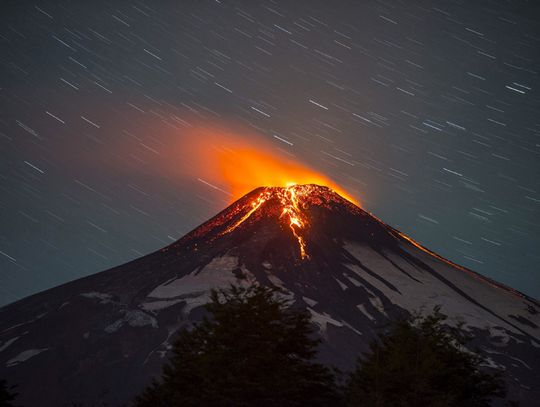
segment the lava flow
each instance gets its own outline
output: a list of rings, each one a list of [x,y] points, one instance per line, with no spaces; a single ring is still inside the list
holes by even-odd
[[[232,232],[247,220],[265,203],[272,199],[278,200],[281,207],[279,219],[283,221],[290,229],[298,243],[301,258],[304,259],[310,258],[306,250],[306,241],[302,234],[309,224],[308,218],[304,214],[301,206],[303,202],[307,201],[315,190],[320,187],[313,185],[298,185],[297,184],[284,187],[266,187],[251,203],[251,209],[232,225],[227,228],[223,233],[224,234]]]

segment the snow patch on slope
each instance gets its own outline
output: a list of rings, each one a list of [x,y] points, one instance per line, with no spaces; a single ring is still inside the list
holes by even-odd
[[[89,292],[87,293],[81,293],[80,296],[87,298],[93,299],[97,299],[98,300],[100,304],[106,304],[115,302],[112,299],[112,295],[106,293],[94,292]]]
[[[109,325],[103,330],[108,333],[112,333],[117,331],[123,326],[127,324],[132,327],[141,327],[149,325],[153,328],[157,328],[158,326],[157,320],[153,317],[149,315],[144,312],[137,310],[121,310],[119,311],[125,315],[121,318]]]
[[[329,314],[322,312],[324,313],[319,313],[314,310],[310,307],[308,307],[308,309],[312,316],[312,321],[320,327],[321,331],[326,331],[328,323],[329,324],[330,324],[340,327],[344,326],[344,323],[336,320],[332,318]]]
[[[402,244],[402,249],[432,269],[433,271],[426,270],[417,265],[412,264],[402,257],[392,252],[385,253],[388,259],[368,246],[348,242],[343,246],[347,251],[368,269],[375,270],[381,279],[391,282],[396,291],[355,264],[345,264],[347,268],[355,273],[362,280],[378,289],[388,300],[404,309],[425,312],[431,312],[433,305],[440,305],[443,313],[449,315],[448,324],[456,324],[462,319],[465,323],[464,328],[469,329],[473,328],[488,329],[499,328],[498,335],[504,337],[513,332],[522,334],[507,322],[518,325],[508,318],[509,309],[517,315],[524,315],[523,309],[516,309],[523,306],[514,294],[507,292],[488,283],[473,273],[461,269],[443,261],[409,244]],[[540,334],[540,330],[527,329],[519,327],[538,338]],[[538,316],[526,315],[531,320],[537,320]],[[508,321],[506,322],[491,313],[492,312]]]
[[[20,337],[21,336],[17,336],[17,337],[12,338],[4,342],[0,347],[0,352],[4,351],[6,349]]]
[[[413,246],[408,247],[402,244],[404,250],[419,258],[429,266],[435,269],[447,279],[473,298],[495,313],[505,318],[505,319],[537,339],[537,342],[531,342],[533,346],[540,347],[540,341],[540,308],[538,302],[533,301],[511,290],[506,289],[494,283],[467,269],[456,267],[451,264],[438,259],[428,254]],[[500,323],[510,331],[516,332],[515,328],[503,323]],[[510,317],[516,315],[522,317],[521,321]]]
[[[342,320],[338,321],[328,314],[324,312],[323,313],[319,313],[312,308],[307,306],[307,310],[311,313],[312,322],[319,326],[319,328],[322,334],[325,335],[327,329],[329,324],[333,325],[337,327],[346,327],[354,332],[358,335],[362,335],[362,333],[356,329],[350,324]]]
[[[316,305],[318,302],[308,297],[302,296],[303,301],[307,304],[312,307]]]
[[[348,286],[341,282],[339,279],[335,278],[333,279],[338,283],[340,287],[343,291],[347,290]]]
[[[156,287],[148,296],[149,297],[162,299],[179,297],[187,295],[202,295],[214,288],[223,287],[236,282],[236,278],[232,272],[238,265],[238,258],[233,256],[224,256],[215,258],[201,270],[195,270],[189,274]]]
[[[364,304],[358,304],[357,307],[367,318],[373,321],[375,320],[375,316],[374,318],[367,310]]]
[[[20,353],[15,357],[11,359],[6,362],[6,367],[11,367],[23,362],[24,362],[37,355],[49,349],[50,348],[45,348],[41,349],[32,349],[26,350]]]
[[[267,272],[267,277],[270,282],[276,287],[280,289],[280,291],[278,294],[281,298],[288,301],[292,301],[295,297],[295,294],[287,288],[286,284],[279,278],[269,272]]]
[[[140,308],[146,311],[154,312],[157,311],[167,308],[185,300],[181,299],[177,299],[175,300],[169,300],[159,301],[147,302],[140,305]]]
[[[209,302],[210,289],[221,288],[225,288],[234,283],[240,285],[245,284],[243,280],[239,280],[233,272],[238,266],[238,258],[234,256],[227,255],[215,258],[202,269],[197,269],[185,276],[171,280],[155,288],[147,297],[168,300],[163,301],[154,308],[152,301],[142,305],[147,309],[159,309],[160,305],[164,308],[183,300],[186,304],[182,311],[187,314],[193,309]],[[255,281],[254,276],[242,265],[240,269],[248,281]]]

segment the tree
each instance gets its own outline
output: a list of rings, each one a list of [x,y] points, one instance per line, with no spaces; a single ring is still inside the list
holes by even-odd
[[[205,306],[211,317],[205,319],[191,330],[182,330],[173,347],[172,356],[164,366],[161,379],[152,383],[136,401],[137,407],[184,406],[305,406],[326,406],[340,399],[333,373],[326,367],[313,361],[319,341],[312,338],[310,315],[307,311],[292,310],[287,301],[278,295],[275,289],[259,286],[242,287],[233,285],[227,290],[212,290],[211,302]]]
[[[504,397],[505,393],[499,371],[493,374],[482,371],[480,367],[484,360],[480,355],[471,352],[464,347],[471,337],[464,332],[461,325],[450,327],[444,324],[446,316],[440,312],[440,307],[435,307],[433,313],[425,317],[415,316],[400,320],[390,325],[389,333],[379,335],[378,339],[371,343],[370,351],[359,358],[356,369],[351,375],[347,384],[346,397],[348,406],[399,407],[481,407],[490,405],[490,399],[494,397]]]
[[[17,393],[12,392],[16,386],[10,386],[8,385],[6,380],[0,380],[0,407],[12,407],[15,405],[11,403],[16,399]]]

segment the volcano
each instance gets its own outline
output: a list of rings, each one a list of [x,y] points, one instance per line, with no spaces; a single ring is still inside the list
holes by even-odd
[[[319,353],[319,361],[346,370],[352,368],[358,355],[368,349],[369,342],[390,320],[416,311],[429,312],[438,304],[450,324],[464,321],[464,327],[474,335],[473,347],[487,356],[486,369],[502,367],[509,387],[509,399],[520,400],[522,406],[536,405],[540,395],[540,306],[537,301],[435,254],[328,188],[315,185],[294,185],[287,187],[262,187],[254,190],[176,242],[158,251],[123,265],[31,296],[0,309],[0,377],[18,385],[19,403],[29,406],[66,406],[72,403],[117,405],[127,403],[147,385],[153,376],[159,376],[177,331],[202,319],[210,289],[248,282],[279,287],[295,306],[309,310],[317,332],[323,340]]]

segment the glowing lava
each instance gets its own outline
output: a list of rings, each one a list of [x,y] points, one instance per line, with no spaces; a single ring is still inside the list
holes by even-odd
[[[237,201],[250,191],[263,186],[262,192],[246,206],[235,212],[235,218],[241,210],[240,218],[232,222],[220,235],[230,233],[252,217],[257,217],[264,204],[271,200],[279,205],[279,222],[289,228],[297,241],[299,246],[300,257],[304,259],[309,258],[306,248],[305,232],[309,224],[304,208],[306,203],[319,199],[331,188],[332,192],[359,206],[360,203],[329,178],[302,162],[282,145],[271,142],[265,137],[250,130],[232,129],[218,124],[199,123],[184,130],[178,149],[172,148],[171,166],[183,176],[197,180],[221,194],[227,194],[231,203]],[[178,151],[181,151],[183,159],[178,161]]]
[[[266,190],[258,196],[258,198],[251,203],[252,209],[247,212],[243,217],[231,226],[222,233],[225,234],[233,231],[252,215],[255,211],[271,197],[271,193],[267,190]]]
[[[306,252],[306,246],[305,241],[301,235],[296,229],[303,230],[308,220],[303,218],[302,212],[299,206],[299,197],[304,197],[311,192],[310,186],[306,186],[292,185],[294,186],[289,186],[283,189],[283,193],[279,194],[281,204],[283,208],[281,216],[282,217],[288,218],[289,226],[298,242],[302,259],[309,258]]]
[[[232,225],[227,228],[222,234],[230,233],[237,228],[247,220],[265,203],[272,199],[278,200],[281,207],[279,219],[288,226],[297,241],[299,246],[300,256],[303,259],[309,259],[306,249],[306,242],[303,233],[309,224],[309,220],[302,209],[302,202],[306,201],[315,190],[318,187],[313,185],[295,185],[279,188],[266,188],[250,203],[251,209]]]

